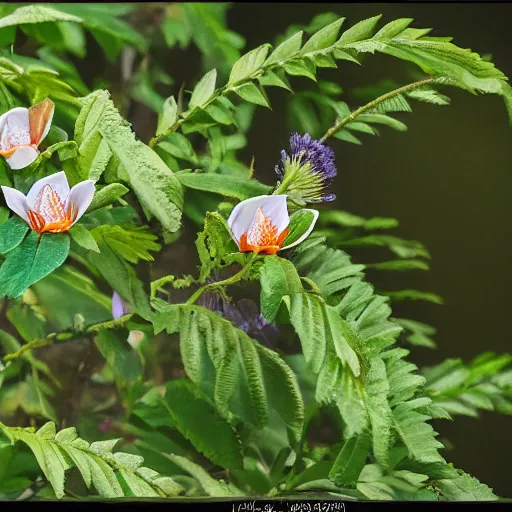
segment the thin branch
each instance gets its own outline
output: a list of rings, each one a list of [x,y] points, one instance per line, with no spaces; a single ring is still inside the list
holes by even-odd
[[[26,352],[47,346],[55,342],[66,341],[82,336],[99,332],[102,329],[113,329],[124,325],[132,316],[132,314],[128,314],[116,319],[110,320],[89,326],[82,332],[78,332],[71,330],[66,330],[59,333],[52,333],[40,340],[35,340],[22,346],[16,351],[5,355],[2,361],[4,364],[19,358]]]
[[[224,280],[207,284],[200,288],[186,301],[185,305],[191,305],[195,303],[205,292],[226,287],[227,286],[234,284],[240,281],[250,269],[252,265],[258,256],[258,253],[254,252],[247,261],[246,265],[237,273],[231,277]]]
[[[389,92],[375,99],[363,106],[355,110],[347,117],[337,120],[335,124],[330,128],[320,140],[322,142],[336,133],[344,126],[350,122],[354,121],[360,115],[374,108],[383,102],[399,95],[429,84],[437,82],[437,78],[430,77],[430,78],[425,79],[412,83]]]

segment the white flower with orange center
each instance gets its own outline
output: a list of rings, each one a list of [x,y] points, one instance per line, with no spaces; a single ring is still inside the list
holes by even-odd
[[[92,201],[95,190],[95,181],[87,180],[79,183],[70,189],[66,176],[64,172],[59,172],[35,182],[26,196],[18,190],[5,186],[1,187],[8,207],[27,222],[32,229],[39,234],[47,232],[52,233],[59,233],[68,231],[84,214]]]
[[[17,170],[26,167],[36,160],[39,155],[39,145],[49,132],[55,108],[54,103],[48,98],[29,108],[17,107],[3,114],[0,118],[0,156],[4,157],[11,168]]]
[[[290,234],[290,217],[288,212],[286,195],[265,195],[245,200],[236,205],[227,221],[233,238],[241,252],[256,252],[270,255],[282,250],[290,248],[300,243],[307,238],[313,229],[319,213],[314,210],[301,210],[301,212],[311,212],[310,221],[298,236],[293,236],[289,244],[285,244],[287,238]]]

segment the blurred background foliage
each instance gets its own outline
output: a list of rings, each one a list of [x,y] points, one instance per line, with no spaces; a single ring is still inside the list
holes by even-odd
[[[500,98],[489,94],[476,99],[464,91],[450,89],[451,106],[444,108],[415,101],[412,113],[400,112],[393,117],[407,124],[408,133],[382,128],[378,136],[350,131],[355,140],[332,140],[339,174],[335,183],[336,207],[360,217],[323,215],[325,234],[333,227],[346,229],[348,238],[365,237],[365,220],[379,215],[386,234],[424,244],[402,246],[392,239],[382,240],[374,247],[348,245],[354,262],[389,261],[389,248],[417,259],[416,269],[405,273],[368,269],[368,278],[380,292],[396,289],[429,291],[424,300],[402,301],[393,296],[393,316],[414,319],[436,327],[437,332],[417,331],[411,358],[420,367],[429,366],[447,358],[460,358],[466,363],[485,350],[503,354],[510,350],[508,322],[509,296],[512,283],[512,244],[506,222],[512,218],[509,122]],[[0,27],[0,45],[13,48],[21,67],[36,59],[32,72],[41,74],[41,90],[33,90],[33,98],[46,96],[44,75],[53,70],[81,96],[97,88],[108,88],[117,107],[145,143],[153,136],[163,101],[173,93],[178,103],[204,73],[215,67],[223,84],[233,63],[246,51],[269,41],[277,45],[300,28],[309,35],[343,15],[350,23],[382,13],[386,21],[402,17],[413,17],[420,27],[435,27],[432,36],[450,34],[461,48],[470,47],[489,58],[508,76],[512,76],[508,30],[512,4],[293,4],[147,3],[142,4],[51,4],[64,15],[61,22],[48,27],[43,23]],[[293,96],[281,88],[266,88],[272,111],[246,103],[236,111],[241,134],[224,137],[222,149],[210,148],[209,157],[196,153],[178,137],[166,161],[171,167],[182,163],[212,169],[219,165],[226,174],[248,173],[254,156],[259,179],[266,184],[275,181],[274,168],[291,129],[320,136],[333,121],[333,104],[357,105],[420,77],[416,69],[383,54],[364,55],[373,65],[360,67],[348,61],[338,61],[338,69],[323,69],[317,85],[305,77],[290,77]],[[497,494],[510,495],[510,478],[508,472],[510,417],[481,410],[479,420],[459,415],[454,423],[434,421],[435,429],[451,440],[450,461],[493,487]],[[183,273],[194,271],[195,261],[173,245],[160,253],[155,273],[165,274],[178,263]],[[64,86],[55,124],[69,131],[78,108]],[[90,348],[79,343],[65,348],[79,361]],[[51,278],[70,284],[73,280],[63,268]],[[0,4],[0,17],[12,13],[20,5]],[[158,470],[158,456],[144,453],[149,466]],[[83,438],[95,425],[79,425]],[[65,17],[78,16],[85,21],[79,26]],[[81,384],[81,371],[72,378],[78,390]],[[183,236],[189,245],[195,234],[193,229]],[[428,350],[433,336],[438,350]],[[103,373],[97,379],[111,380],[113,376]],[[187,222],[193,222],[195,213],[189,210]],[[72,373],[74,366],[64,367],[60,371]],[[229,160],[229,152],[236,152],[237,157]],[[19,77],[6,82],[9,88]],[[454,360],[453,369],[462,364]]]

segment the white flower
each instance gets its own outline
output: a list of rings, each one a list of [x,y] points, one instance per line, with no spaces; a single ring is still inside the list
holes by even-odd
[[[227,223],[231,231],[232,236],[241,252],[254,252],[268,254],[274,254],[281,250],[287,249],[297,245],[307,238],[313,229],[319,213],[314,210],[307,210],[313,213],[313,220],[306,230],[290,245],[282,246],[289,232],[290,219],[287,207],[287,195],[265,195],[248,199],[239,203],[232,211]]]
[[[95,190],[95,181],[87,180],[77,184],[71,190],[64,172],[59,172],[39,180],[34,184],[26,196],[18,190],[5,186],[1,187],[8,207],[27,222],[31,228],[39,234],[46,232],[57,233],[68,231],[80,218],[86,211],[92,200]]]
[[[45,100],[29,108],[17,107],[7,112],[0,116],[0,155],[4,157],[11,168],[17,170],[26,167],[36,160],[39,154],[38,146],[48,133],[51,125],[55,107],[53,102],[48,97]]]

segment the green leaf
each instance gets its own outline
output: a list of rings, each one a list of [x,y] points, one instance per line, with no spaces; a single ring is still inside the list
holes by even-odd
[[[491,501],[499,499],[488,486],[479,482],[477,479],[463,472],[462,475],[452,479],[442,479],[436,481],[436,485],[442,493],[443,498],[449,501]]]
[[[216,480],[212,477],[200,466],[184,457],[173,454],[165,454],[165,456],[171,460],[175,464],[195,478],[205,492],[209,496],[216,497],[237,496],[242,496],[245,494],[238,489],[231,483]]]
[[[271,54],[266,61],[265,65],[276,63],[287,60],[297,53],[300,49],[303,35],[303,31],[299,31],[279,45]]]
[[[137,312],[142,317],[147,319],[150,315],[150,309],[147,295],[144,290],[142,282],[138,279],[132,267],[119,257],[116,253],[105,241],[97,239],[98,246],[101,254],[89,253],[87,257],[91,264],[95,266],[113,290],[117,291],[122,298],[127,302],[133,312]]]
[[[159,116],[157,128],[156,133],[157,136],[165,133],[170,127],[174,125],[178,118],[178,107],[173,95],[165,100],[162,108],[162,112]]]
[[[100,252],[97,244],[93,236],[90,231],[81,224],[76,224],[69,232],[72,240],[85,249],[89,251]]]
[[[149,251],[159,251],[161,247],[156,241],[158,237],[150,233],[146,226],[132,227],[122,227],[118,225],[104,225],[94,228],[91,232],[92,236],[98,243],[103,242],[107,244],[117,255],[134,264],[138,263],[140,259],[147,261],[155,260]]]
[[[346,485],[351,486],[356,484],[368,457],[371,443],[371,439],[368,433],[364,432],[362,434],[351,437],[345,441],[329,473],[329,478],[337,485],[341,487]]]
[[[301,293],[303,289],[300,278],[292,263],[275,255],[264,258],[264,265],[260,268],[260,280],[261,288],[260,301],[262,314],[268,322],[273,322],[277,314],[283,298],[285,296]]]
[[[260,88],[252,82],[247,83],[242,85],[232,90],[243,99],[252,103],[271,108],[266,97]]]
[[[430,292],[426,292],[415,290],[402,290],[398,291],[380,292],[389,297],[394,301],[413,300],[422,300],[430,302],[437,304],[443,304],[443,299],[438,295]]]
[[[215,91],[215,87],[217,75],[216,69],[212,69],[212,70],[205,74],[198,83],[194,89],[189,103],[189,109],[193,108],[197,106],[201,106],[205,104],[211,97]]]
[[[84,105],[75,125],[75,138],[79,147],[79,153],[84,161],[91,160],[102,141],[106,141],[111,152],[116,155],[127,174],[129,182],[145,211],[154,216],[159,220],[165,231],[174,232],[180,227],[181,210],[183,203],[183,192],[177,179],[172,172],[156,153],[140,141],[136,140],[128,125],[121,117],[109,98],[107,91],[97,91],[84,99]]]
[[[94,339],[97,348],[105,359],[117,378],[123,382],[128,384],[137,381],[142,375],[142,364],[138,354],[126,341],[121,339],[120,335],[106,329],[102,329]]]
[[[190,379],[215,403],[217,410],[223,418],[228,418],[232,414],[244,422],[261,429],[268,423],[270,411],[275,411],[287,429],[291,443],[296,444],[301,437],[303,418],[303,404],[293,372],[276,353],[264,347],[217,314],[198,306],[178,305],[170,305],[158,300],[152,303],[156,311],[152,319],[156,334],[165,329],[169,333],[180,332],[180,349],[185,370]]]
[[[0,28],[15,26],[26,24],[32,24],[54,22],[71,22],[80,23],[84,20],[76,16],[63,13],[53,8],[41,5],[31,5],[29,6],[21,7],[19,8],[11,14],[0,19]]]
[[[304,76],[316,81],[316,74],[315,76],[316,69],[314,63],[309,60],[292,60],[284,63],[284,68],[287,73],[294,76]]]
[[[373,33],[376,25],[381,17],[380,15],[374,17],[363,20],[359,22],[343,33],[339,39],[336,44],[338,46],[347,45],[351,43],[369,38]]]
[[[104,187],[99,190],[97,190],[89,207],[87,213],[91,212],[109,205],[114,203],[117,201],[129,191],[129,189],[120,183],[112,183]]]
[[[232,68],[227,86],[228,87],[232,86],[253,76],[255,72],[259,70],[265,60],[271,45],[264,44],[242,56],[238,61],[236,61]]]
[[[394,425],[397,431],[409,452],[409,456],[413,459],[421,462],[428,463],[442,461],[443,460],[437,449],[444,447],[441,443],[435,439],[436,434],[431,425],[425,422],[431,418],[410,408],[407,403],[402,403],[393,410],[394,421]]]
[[[422,270],[429,270],[429,265],[425,262],[420,260],[410,259],[402,259],[370,264],[366,264],[366,268],[372,268],[380,270],[392,270],[396,271],[417,269]]]
[[[0,269],[0,296],[5,296],[12,298],[20,296],[27,288],[52,272],[62,264],[68,256],[70,243],[68,234],[43,234],[41,237],[33,231],[24,239],[24,241],[8,254]]]
[[[180,172],[175,175],[182,185],[188,188],[215,193],[223,196],[236,198],[242,200],[261,195],[267,195],[272,188],[255,180],[233,176],[228,177],[222,174],[191,172]]]
[[[111,297],[100,292],[92,280],[79,271],[67,265],[63,265],[53,273],[32,286],[38,300],[38,304],[45,309],[47,318],[53,329],[60,331],[73,328],[75,315],[80,314],[85,320],[85,325],[92,325],[107,320],[111,318]],[[34,324],[34,319],[29,323]]]
[[[284,297],[283,299],[289,311],[291,322],[300,338],[305,359],[315,373],[326,370],[330,358],[336,354],[342,366],[349,366],[355,378],[360,375],[360,365],[355,349],[359,341],[356,335],[350,327],[331,306],[326,305],[320,297],[309,293],[300,293]]]
[[[341,26],[345,18],[340,18],[317,32],[305,43],[300,53],[303,55],[322,50],[334,44],[337,38]]]
[[[384,114],[362,114],[357,118],[367,123],[380,124],[388,126],[398,131],[407,131],[407,127],[404,123]]]
[[[183,380],[174,380],[167,383],[164,403],[172,419],[175,426],[193,445],[199,451],[216,464],[226,468],[242,468],[242,446],[234,430],[225,419],[218,414],[213,405],[206,396],[202,393],[190,382]],[[204,429],[204,424],[208,424],[208,429]]]
[[[402,33],[414,20],[411,18],[400,18],[389,23],[383,26],[373,37],[375,39],[383,39],[392,38]]]
[[[16,248],[23,240],[29,228],[28,224],[24,220],[17,216],[13,216],[6,222],[0,224],[0,254],[5,254]]]
[[[303,236],[310,227],[312,223],[316,221],[317,215],[315,210],[303,209],[293,213],[290,217],[289,232],[284,241],[283,242],[283,247],[285,248],[293,243]]]

